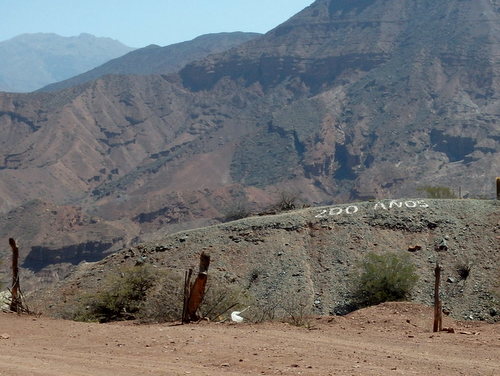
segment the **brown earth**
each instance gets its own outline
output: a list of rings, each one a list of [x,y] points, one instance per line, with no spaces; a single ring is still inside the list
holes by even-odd
[[[91,324],[7,314],[0,314],[0,375],[19,376],[135,375],[373,375],[499,375],[500,325],[471,322],[465,323],[445,318],[444,326],[454,328],[454,333],[432,333],[432,308],[408,303],[389,303],[359,311],[343,317],[324,317],[312,319],[308,328],[279,323],[252,324],[204,323],[189,325],[136,325],[131,322],[112,324]]]

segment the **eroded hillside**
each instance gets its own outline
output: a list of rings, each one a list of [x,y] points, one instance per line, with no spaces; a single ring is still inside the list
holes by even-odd
[[[357,268],[358,263],[368,251],[409,253],[419,272],[419,282],[412,295],[413,300],[427,304],[432,303],[434,284],[434,267],[438,261],[444,268],[442,285],[444,308],[458,319],[499,320],[499,297],[495,295],[500,276],[498,261],[500,254],[500,207],[496,201],[472,200],[435,200],[408,199],[364,202],[331,207],[311,208],[280,215],[249,218],[226,224],[177,233],[134,248],[124,249],[95,264],[85,264],[67,280],[62,282],[51,295],[52,312],[57,315],[68,309],[59,299],[62,293],[70,306],[82,292],[98,290],[108,274],[114,273],[125,265],[133,265],[139,260],[181,275],[188,267],[196,267],[201,251],[210,253],[212,260],[209,274],[223,280],[227,286],[238,286],[247,290],[256,300],[273,304],[284,299],[307,303],[318,314],[343,314],[348,311],[351,291],[350,278]],[[458,270],[461,265],[470,265],[470,275],[465,278],[460,277]],[[447,248],[439,251],[443,241]]]

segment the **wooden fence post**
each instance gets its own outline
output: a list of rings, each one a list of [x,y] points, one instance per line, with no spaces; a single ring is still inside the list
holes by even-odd
[[[202,252],[200,256],[200,263],[198,275],[192,287],[190,292],[189,297],[187,304],[187,311],[185,314],[188,321],[185,322],[196,321],[200,318],[197,315],[197,311],[203,300],[205,293],[205,289],[208,276],[208,270],[210,262],[210,256]]]
[[[182,315],[182,323],[189,323],[188,308],[189,299],[190,293],[190,283],[193,270],[191,268],[187,271],[185,271],[184,290],[183,312]]]
[[[496,180],[496,196],[497,200],[500,200],[500,177],[497,177]]]
[[[442,306],[439,294],[440,283],[440,279],[442,268],[438,263],[436,263],[435,272],[435,278],[434,301],[434,317],[433,332],[437,332],[442,330]]]
[[[18,264],[19,254],[19,250],[14,239],[9,237],[9,244],[12,249],[12,276],[11,297],[10,310],[15,312],[19,312],[21,308],[20,296],[19,269]]]

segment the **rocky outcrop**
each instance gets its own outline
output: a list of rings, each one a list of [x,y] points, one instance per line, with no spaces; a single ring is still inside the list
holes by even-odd
[[[44,268],[51,265],[65,263],[69,263],[73,265],[77,265],[82,262],[94,262],[102,259],[115,243],[123,239],[111,239],[110,243],[102,243],[97,241],[93,242],[88,242],[81,244],[76,244],[56,249],[52,249],[47,247],[35,246],[31,248],[23,263],[22,267],[26,268],[35,272],[38,272]]]
[[[128,244],[132,244],[139,231],[138,227],[131,222],[124,220],[111,222],[85,213],[80,207],[56,205],[38,200],[32,200],[0,217],[0,243],[7,245],[9,237],[17,240],[20,251],[20,264],[23,268],[36,273],[55,264],[69,264],[76,265],[83,261],[97,261],[116,250]],[[3,263],[1,271],[6,271],[9,267],[8,263]]]

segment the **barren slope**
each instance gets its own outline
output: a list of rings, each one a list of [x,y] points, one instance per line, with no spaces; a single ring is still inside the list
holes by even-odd
[[[500,254],[500,208],[496,201],[462,200],[427,200],[408,199],[358,203],[331,207],[309,209],[273,216],[249,218],[231,223],[183,232],[160,238],[153,242],[122,250],[95,264],[85,264],[66,280],[59,283],[53,291],[38,296],[47,306],[46,311],[58,316],[71,309],[86,291],[99,291],[105,278],[126,265],[134,265],[139,259],[182,276],[185,269],[197,266],[199,255],[203,250],[212,256],[211,273],[228,286],[243,288],[260,304],[271,305],[285,301],[312,309],[316,314],[344,314],[349,312],[352,292],[351,277],[357,270],[358,263],[368,251],[409,253],[419,272],[419,281],[411,296],[413,300],[427,304],[433,303],[435,263],[443,264],[443,308],[455,317],[461,319],[477,319],[494,321],[500,319],[500,303],[498,293],[500,271],[498,261]],[[458,268],[461,264],[471,266],[470,275],[464,279],[459,277]],[[438,250],[444,239],[448,250]]]

